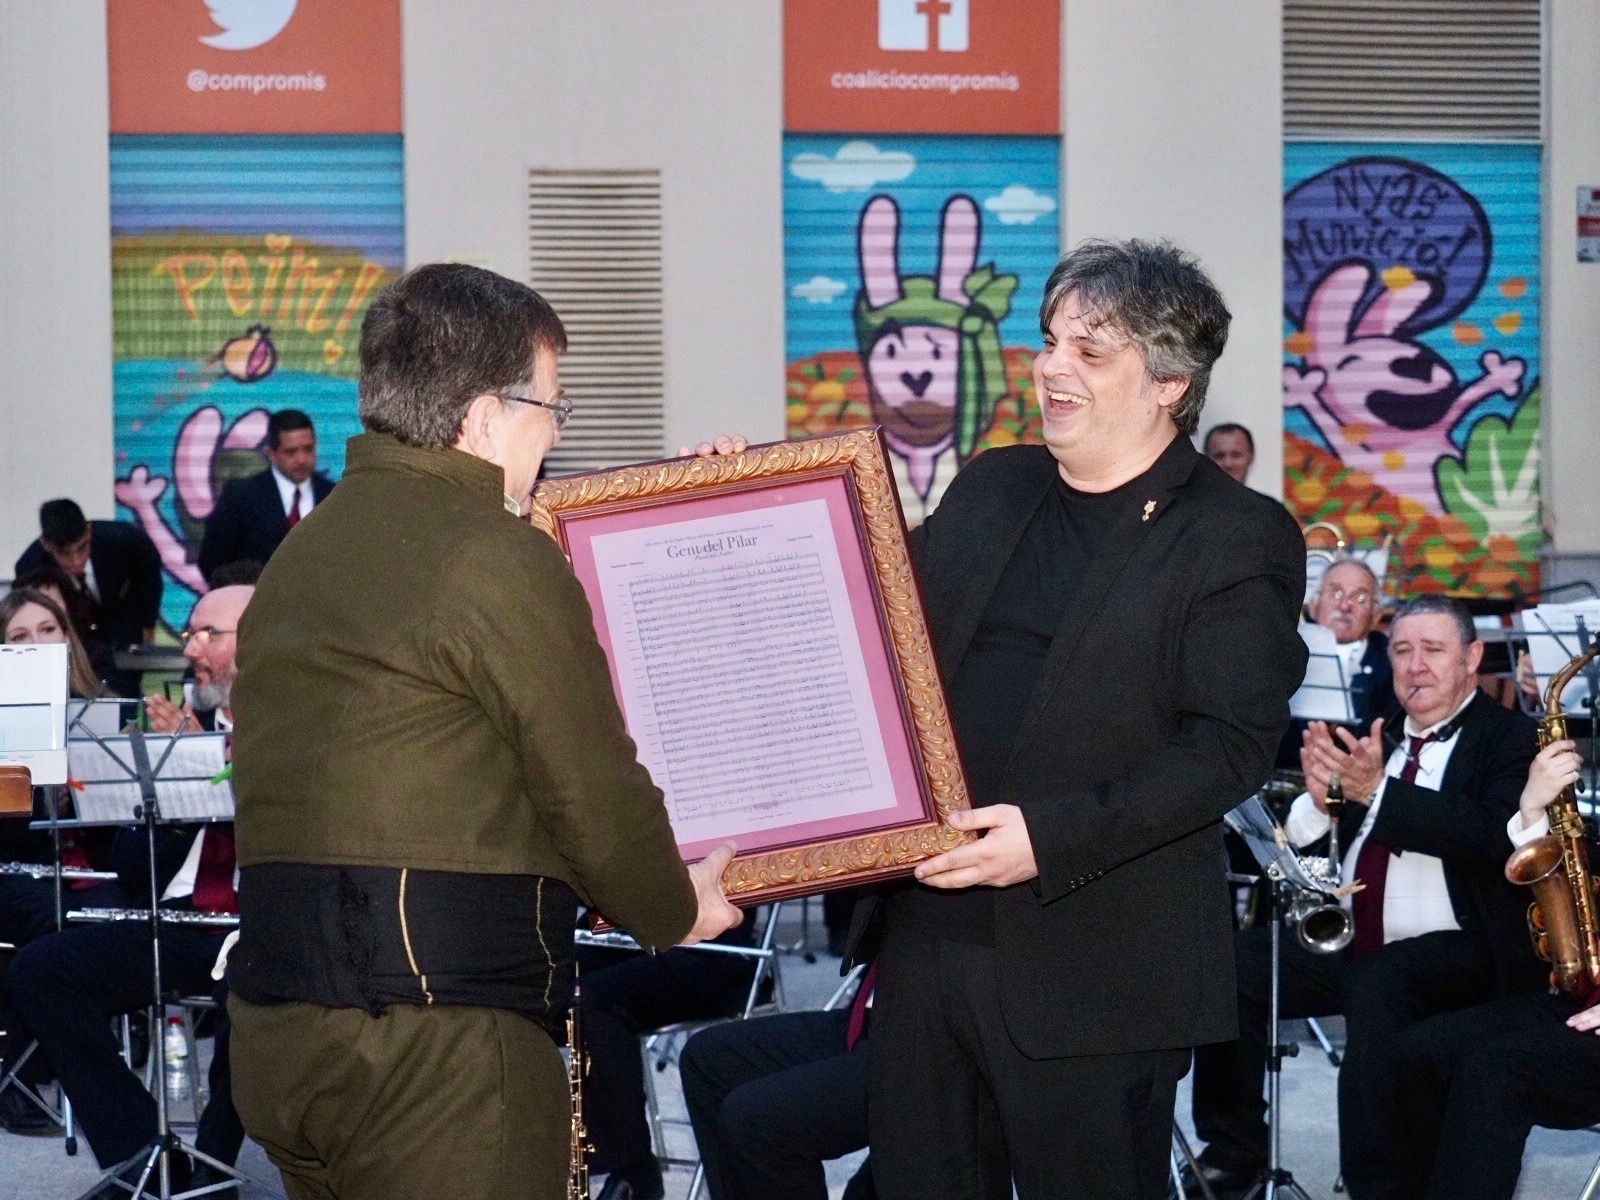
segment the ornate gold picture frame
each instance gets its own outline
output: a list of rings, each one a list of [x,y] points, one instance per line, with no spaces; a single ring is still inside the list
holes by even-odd
[[[628,726],[666,799],[685,859],[694,862],[725,839],[741,845],[722,882],[730,899],[745,905],[908,875],[916,863],[973,839],[943,823],[949,812],[971,807],[908,552],[896,488],[878,430],[860,430],[828,437],[755,446],[739,454],[675,459],[545,481],[537,488],[531,521],[561,544],[587,594]]]

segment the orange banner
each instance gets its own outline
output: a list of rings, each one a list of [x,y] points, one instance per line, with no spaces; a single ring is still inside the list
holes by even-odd
[[[112,133],[396,133],[401,131],[401,0],[107,0]]]
[[[1060,0],[785,0],[785,128],[791,132],[886,132],[913,133],[1059,134],[1062,122],[1060,98],[1061,45]]]

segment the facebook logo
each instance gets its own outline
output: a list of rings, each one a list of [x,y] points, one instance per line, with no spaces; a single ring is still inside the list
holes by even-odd
[[[926,51],[932,48],[948,52],[966,51],[969,47],[969,0],[879,0],[879,49],[891,51]],[[932,35],[935,20],[937,24],[936,42]]]

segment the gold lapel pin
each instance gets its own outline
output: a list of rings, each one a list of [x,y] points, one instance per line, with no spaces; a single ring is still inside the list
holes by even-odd
[[[1153,514],[1157,506],[1157,501],[1152,499],[1146,502],[1143,512],[1142,521],[1148,521]]]

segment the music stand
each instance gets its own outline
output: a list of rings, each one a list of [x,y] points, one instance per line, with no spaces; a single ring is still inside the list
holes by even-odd
[[[133,728],[124,736],[109,739],[91,731],[89,742],[103,752],[103,757],[84,751],[74,762],[75,772],[83,770],[77,825],[128,824],[129,817],[143,825],[147,843],[153,1013],[163,1012],[165,1004],[161,959],[161,889],[156,854],[156,831],[162,822],[231,819],[232,788],[223,789],[223,736],[174,734],[150,738]],[[82,1200],[89,1200],[110,1182],[129,1191],[130,1199],[179,1200],[211,1194],[249,1180],[232,1167],[183,1142],[171,1129],[167,1103],[167,1065],[158,1040],[151,1036],[157,1127],[155,1138],[135,1154],[106,1170]],[[223,1176],[218,1182],[175,1193],[172,1189],[171,1157],[176,1153],[209,1166]],[[175,815],[163,818],[158,783],[173,788]],[[170,761],[188,773],[164,777],[160,774]],[[160,745],[161,757],[152,766],[150,744]],[[204,803],[204,786],[212,788],[211,804]],[[137,1168],[136,1180],[130,1184],[124,1176]],[[119,814],[120,805],[131,806]]]
[[[1570,602],[1542,604],[1521,614],[1523,632],[1527,637],[1530,657],[1541,699],[1553,675],[1594,643],[1596,631],[1600,631],[1600,598]],[[1586,759],[1587,787],[1591,811],[1594,807],[1600,776],[1600,713],[1597,709],[1597,700],[1600,696],[1600,661],[1591,660],[1567,688],[1564,704],[1569,714],[1574,707],[1585,712],[1589,721],[1588,752]],[[1582,691],[1576,686],[1580,679],[1584,685]]]
[[[1226,815],[1225,823],[1245,841],[1270,883],[1270,956],[1267,1061],[1269,1146],[1268,1164],[1241,1200],[1275,1200],[1279,1195],[1312,1200],[1281,1162],[1281,1072],[1283,1059],[1299,1055],[1298,1043],[1283,1043],[1279,1036],[1283,911],[1291,906],[1296,890],[1331,894],[1333,889],[1307,873],[1272,815],[1258,797],[1252,796]]]
[[[1356,720],[1350,680],[1346,672],[1345,659],[1334,634],[1320,625],[1304,623],[1299,627],[1299,633],[1309,652],[1304,680],[1290,700],[1291,715],[1295,720],[1308,721],[1317,720],[1346,725],[1354,724]]]

